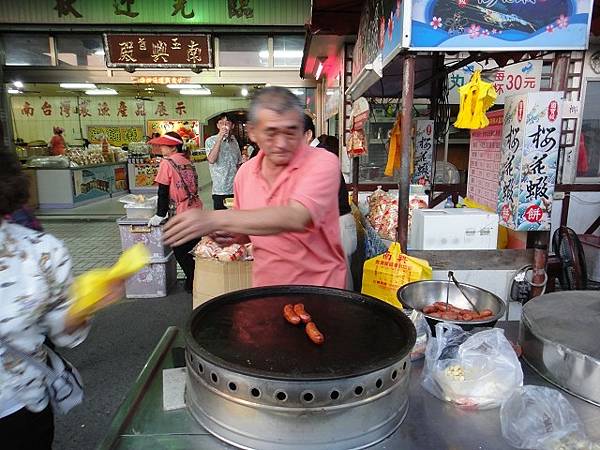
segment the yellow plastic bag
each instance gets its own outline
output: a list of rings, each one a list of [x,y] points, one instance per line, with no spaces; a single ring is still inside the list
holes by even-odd
[[[71,294],[74,301],[69,310],[69,314],[77,317],[91,314],[95,312],[97,303],[109,294],[109,290],[112,283],[123,281],[130,277],[150,263],[150,254],[146,247],[142,244],[137,244],[124,252],[115,265],[110,268],[102,269],[95,269],[87,272],[77,277],[74,281],[71,290]]]
[[[419,258],[409,256],[403,253],[399,243],[393,242],[386,253],[367,260],[364,264],[363,272],[362,293],[379,299],[387,302],[399,308],[403,307],[398,300],[396,295],[399,288],[408,283],[415,281],[430,279],[432,278],[432,269],[427,261]]]
[[[456,121],[453,125],[457,128],[470,129],[478,129],[488,127],[489,121],[485,113],[494,103],[497,97],[497,94],[492,84],[481,80],[481,70],[476,70],[468,83],[459,88],[459,110]]]

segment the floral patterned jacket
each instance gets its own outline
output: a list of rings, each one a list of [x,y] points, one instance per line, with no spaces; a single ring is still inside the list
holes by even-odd
[[[72,334],[67,334],[64,329],[66,314],[70,305],[69,290],[72,281],[70,257],[64,244],[52,236],[1,220],[0,225],[0,337],[19,349],[45,362],[46,358],[43,344],[47,336],[55,345],[73,347],[84,341],[90,326],[83,327]],[[0,408],[3,404],[18,403],[35,412],[42,411],[48,403],[43,376],[38,369],[11,354],[0,345]]]

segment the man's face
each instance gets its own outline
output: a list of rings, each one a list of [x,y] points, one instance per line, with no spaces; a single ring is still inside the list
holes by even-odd
[[[219,130],[220,131],[226,127],[227,127],[227,131],[230,131],[232,128],[232,122],[230,121],[226,118],[221,118],[217,123],[217,127]]]
[[[303,118],[295,111],[289,111],[280,113],[264,108],[258,111],[257,119],[255,124],[249,124],[248,128],[250,139],[258,144],[259,148],[263,150],[267,159],[275,165],[280,166],[288,165],[297,151],[303,143]]]

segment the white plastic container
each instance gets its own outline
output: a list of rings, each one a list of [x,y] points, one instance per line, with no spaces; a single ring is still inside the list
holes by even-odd
[[[169,291],[175,283],[177,278],[176,260],[172,252],[165,258],[161,258],[153,259],[150,265],[140,271],[126,282],[125,289],[127,298],[158,298],[167,296]]]
[[[499,219],[497,214],[477,209],[467,208],[452,209],[417,209],[413,211],[411,234],[411,248],[415,250],[459,250],[482,249],[497,249],[498,225]]]

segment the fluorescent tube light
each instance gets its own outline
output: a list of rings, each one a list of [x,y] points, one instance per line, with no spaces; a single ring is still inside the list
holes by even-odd
[[[82,90],[89,89],[96,89],[96,85],[91,83],[60,83],[60,87],[62,88],[69,89],[84,89]]]

